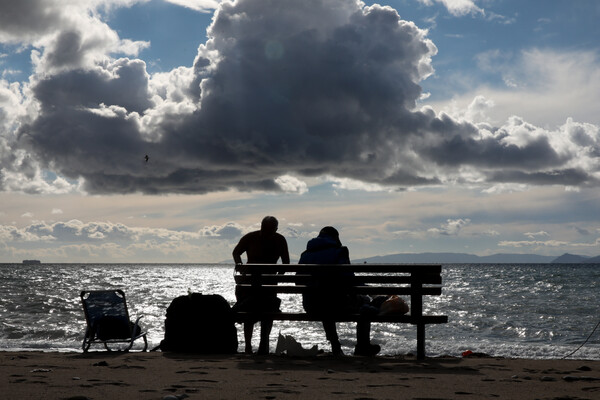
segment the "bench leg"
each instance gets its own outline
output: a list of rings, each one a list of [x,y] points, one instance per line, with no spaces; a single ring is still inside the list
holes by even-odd
[[[422,361],[425,357],[425,324],[417,324],[417,359]]]

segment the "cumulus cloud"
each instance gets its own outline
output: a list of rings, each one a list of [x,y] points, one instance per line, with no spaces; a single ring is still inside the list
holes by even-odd
[[[121,53],[135,55],[150,44],[142,41],[137,42],[119,38],[117,33],[99,18],[97,13],[98,9],[133,4],[136,0],[101,0],[89,1],[67,0],[5,0],[0,7],[0,42],[31,45],[38,49],[43,49],[42,53],[36,50],[32,55],[38,72],[47,73],[72,68],[92,67],[95,63],[103,61],[108,53]]]
[[[207,12],[215,9],[218,7],[219,1],[215,0],[165,0],[171,3],[192,9],[201,12]]]
[[[63,71],[91,68],[108,60],[111,52],[136,56],[148,43],[120,39],[115,31],[99,18],[98,10],[133,4],[137,0],[96,0],[92,1],[60,0],[7,0],[0,3],[0,42],[19,46],[20,51],[31,51],[33,66],[38,74],[31,77],[31,82],[37,81],[39,76],[47,76]],[[15,136],[21,127],[39,116],[38,111],[39,100],[30,92],[31,86],[27,83],[8,83],[0,79],[0,190],[19,191],[35,194],[46,193],[63,193],[76,190],[77,185],[53,173],[48,174],[44,169],[53,166],[42,165],[36,154],[25,152],[16,142]]]
[[[499,232],[493,229],[488,229],[481,233],[484,235],[492,237],[495,236],[499,236],[500,234]]]
[[[30,243],[33,242],[50,242],[56,239],[53,236],[45,234],[39,234],[30,232],[26,229],[19,229],[13,226],[8,226],[0,225],[0,242],[3,244],[14,242]]]
[[[60,262],[88,262],[93,259],[120,262],[136,259],[150,262],[179,260],[181,262],[191,262],[200,259],[205,262],[221,261],[218,257],[222,254],[230,254],[231,241],[222,235],[221,240],[207,242],[202,232],[189,232],[160,228],[135,227],[109,222],[86,222],[75,220],[63,221],[53,223],[35,222],[23,227],[0,225],[0,246],[3,256],[18,259],[34,256],[38,258]]]
[[[453,183],[501,184],[505,183],[582,186],[598,184],[600,139],[597,127],[570,121],[555,131],[538,128],[515,116],[502,125],[491,125],[484,113],[495,103],[480,97],[463,116],[438,113],[429,107],[415,108],[423,93],[419,83],[433,73],[432,58],[438,51],[423,29],[402,19],[393,8],[344,0],[313,0],[299,1],[243,0],[222,2],[217,9],[205,43],[200,44],[193,66],[150,76],[143,61],[134,57],[147,43],[123,40],[95,15],[73,2],[75,13],[68,13],[51,1],[46,15],[33,15],[40,23],[0,25],[4,41],[28,40],[38,45],[34,58],[37,70],[27,87],[34,107],[24,119],[3,130],[18,133],[18,143],[7,142],[8,151],[18,147],[36,160],[28,179],[43,175],[38,171],[51,170],[63,178],[64,190],[73,190],[72,182],[81,181],[89,193],[204,193],[229,189],[279,191],[301,194],[307,192],[306,178],[333,176],[338,187],[372,189]],[[481,12],[472,0],[443,2],[454,13]],[[178,4],[209,6],[211,2],[182,1]],[[115,1],[97,2],[111,7],[127,3]],[[112,58],[121,53],[132,58]],[[62,182],[51,181],[52,188]]]
[[[207,226],[203,228],[199,231],[199,234],[204,237],[211,237],[216,238],[231,239],[240,238],[242,234],[248,231],[248,229],[234,222],[229,222],[224,225],[220,225]]]
[[[184,231],[172,229],[132,226],[120,223],[91,221],[87,222],[76,219],[71,220],[54,222],[34,221],[25,226],[0,225],[0,250],[5,258],[25,258],[33,256],[54,262],[87,262],[91,259],[122,262],[133,259],[146,262],[156,262],[164,260],[170,262],[218,262],[229,259],[234,245],[246,233],[260,229],[260,223],[245,225],[232,221],[217,225],[206,226],[196,231]],[[282,221],[279,230],[288,240],[291,245],[295,239],[304,245],[307,240],[317,235],[313,227],[306,227],[298,223],[288,224]]]
[[[594,107],[600,100],[600,56],[596,50],[560,50],[529,48],[516,53],[491,49],[477,55],[476,60],[478,68],[488,76],[495,76],[505,86],[476,85],[472,79],[467,79],[465,85],[453,87],[453,104],[458,102],[461,108],[465,108],[476,96],[482,96],[495,104],[488,111],[488,115],[495,123],[499,123],[516,114],[537,125],[551,127],[563,124],[568,116],[577,121],[600,124],[600,116]],[[437,109],[450,110],[454,107],[439,103],[430,103]],[[458,76],[454,82],[464,82]]]
[[[561,247],[569,245],[570,243],[562,241],[553,240],[543,241],[535,240],[530,241],[501,241],[498,245],[502,247],[513,247],[517,248],[528,247]]]
[[[293,176],[287,175],[283,175],[275,179],[275,183],[279,185],[282,191],[290,193],[304,194],[308,191],[308,187],[306,183]]]
[[[441,225],[439,228],[432,228],[428,230],[428,233],[436,235],[453,236],[458,235],[461,230],[466,226],[470,224],[470,219],[466,218],[464,219],[448,219],[446,224]]]
[[[565,250],[571,249],[575,251],[583,249],[597,249],[600,244],[600,238],[596,238],[594,242],[587,242],[583,243],[579,242],[570,242],[555,240],[550,240],[544,241],[540,240],[522,241],[501,241],[498,245],[502,247],[512,247],[516,248],[531,247],[540,249],[543,248],[552,248],[561,247],[567,249]]]
[[[474,0],[418,0],[422,3],[428,6],[438,3],[442,4],[452,15],[457,16],[462,16],[470,14],[484,14],[484,10],[476,5]]]
[[[550,236],[547,232],[543,231],[538,231],[540,232],[527,232],[523,234],[531,239],[534,239],[538,237],[548,237]]]
[[[370,192],[390,191],[390,188],[378,184],[374,184],[353,179],[345,178],[338,178],[333,176],[326,178],[332,182],[335,189],[352,190],[358,190]]]
[[[101,222],[83,222],[76,219],[68,221],[62,221],[53,223],[35,222],[25,227],[21,228],[0,225],[2,229],[1,238],[5,241],[55,241],[62,244],[69,243],[92,243],[101,239],[107,243],[116,243],[124,245],[151,240],[157,242],[193,241],[199,239],[204,235],[200,232],[192,232],[178,231],[161,228],[150,228],[130,227],[121,223]],[[32,215],[24,215],[24,217],[32,217]]]

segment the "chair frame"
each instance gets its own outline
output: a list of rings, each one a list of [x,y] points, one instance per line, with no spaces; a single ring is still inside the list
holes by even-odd
[[[81,291],[80,296],[82,303],[86,320],[86,329],[82,345],[83,352],[87,353],[92,344],[103,344],[107,351],[114,351],[108,346],[120,343],[128,343],[128,346],[121,350],[126,352],[130,350],[137,339],[142,338],[144,342],[144,347],[142,351],[146,351],[148,347],[147,336],[147,332],[140,330],[140,334],[133,335],[139,326],[139,321],[143,316],[139,316],[136,320],[131,329],[129,338],[124,338],[103,340],[98,337],[96,330],[93,326],[97,318],[93,318],[90,314],[87,303],[90,295],[107,293],[113,293],[122,299],[124,311],[123,317],[126,317],[128,322],[131,321],[129,315],[125,294],[121,289],[114,289],[112,290],[91,290]]]

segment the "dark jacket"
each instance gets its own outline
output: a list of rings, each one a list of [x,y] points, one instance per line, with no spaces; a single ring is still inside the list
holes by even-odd
[[[320,236],[310,240],[307,244],[307,250],[302,253],[298,264],[350,264],[348,247],[343,246],[334,238],[327,236]]]
[[[339,290],[343,278],[355,276],[350,272],[346,272],[333,275],[329,274],[325,275],[315,271],[312,275],[319,278],[320,285],[316,282],[307,284],[312,287],[317,291],[314,293],[307,293],[303,295],[303,306],[306,311],[310,313],[314,313],[325,314],[329,312],[333,312],[337,313],[350,310],[354,305],[354,301],[345,294],[341,294]],[[323,235],[310,240],[307,244],[307,250],[302,253],[298,264],[350,264],[348,248],[341,245],[338,239]]]

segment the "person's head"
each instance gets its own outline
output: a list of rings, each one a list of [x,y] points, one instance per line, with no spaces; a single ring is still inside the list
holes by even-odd
[[[277,231],[278,227],[278,221],[275,217],[271,216],[265,216],[262,221],[261,224],[261,233],[265,234],[266,235],[272,235]]]
[[[332,239],[336,241],[340,247],[342,245],[340,240],[339,237],[339,233],[336,228],[335,228],[331,226],[327,226],[323,228],[322,228],[319,233],[319,237],[327,237]]]

